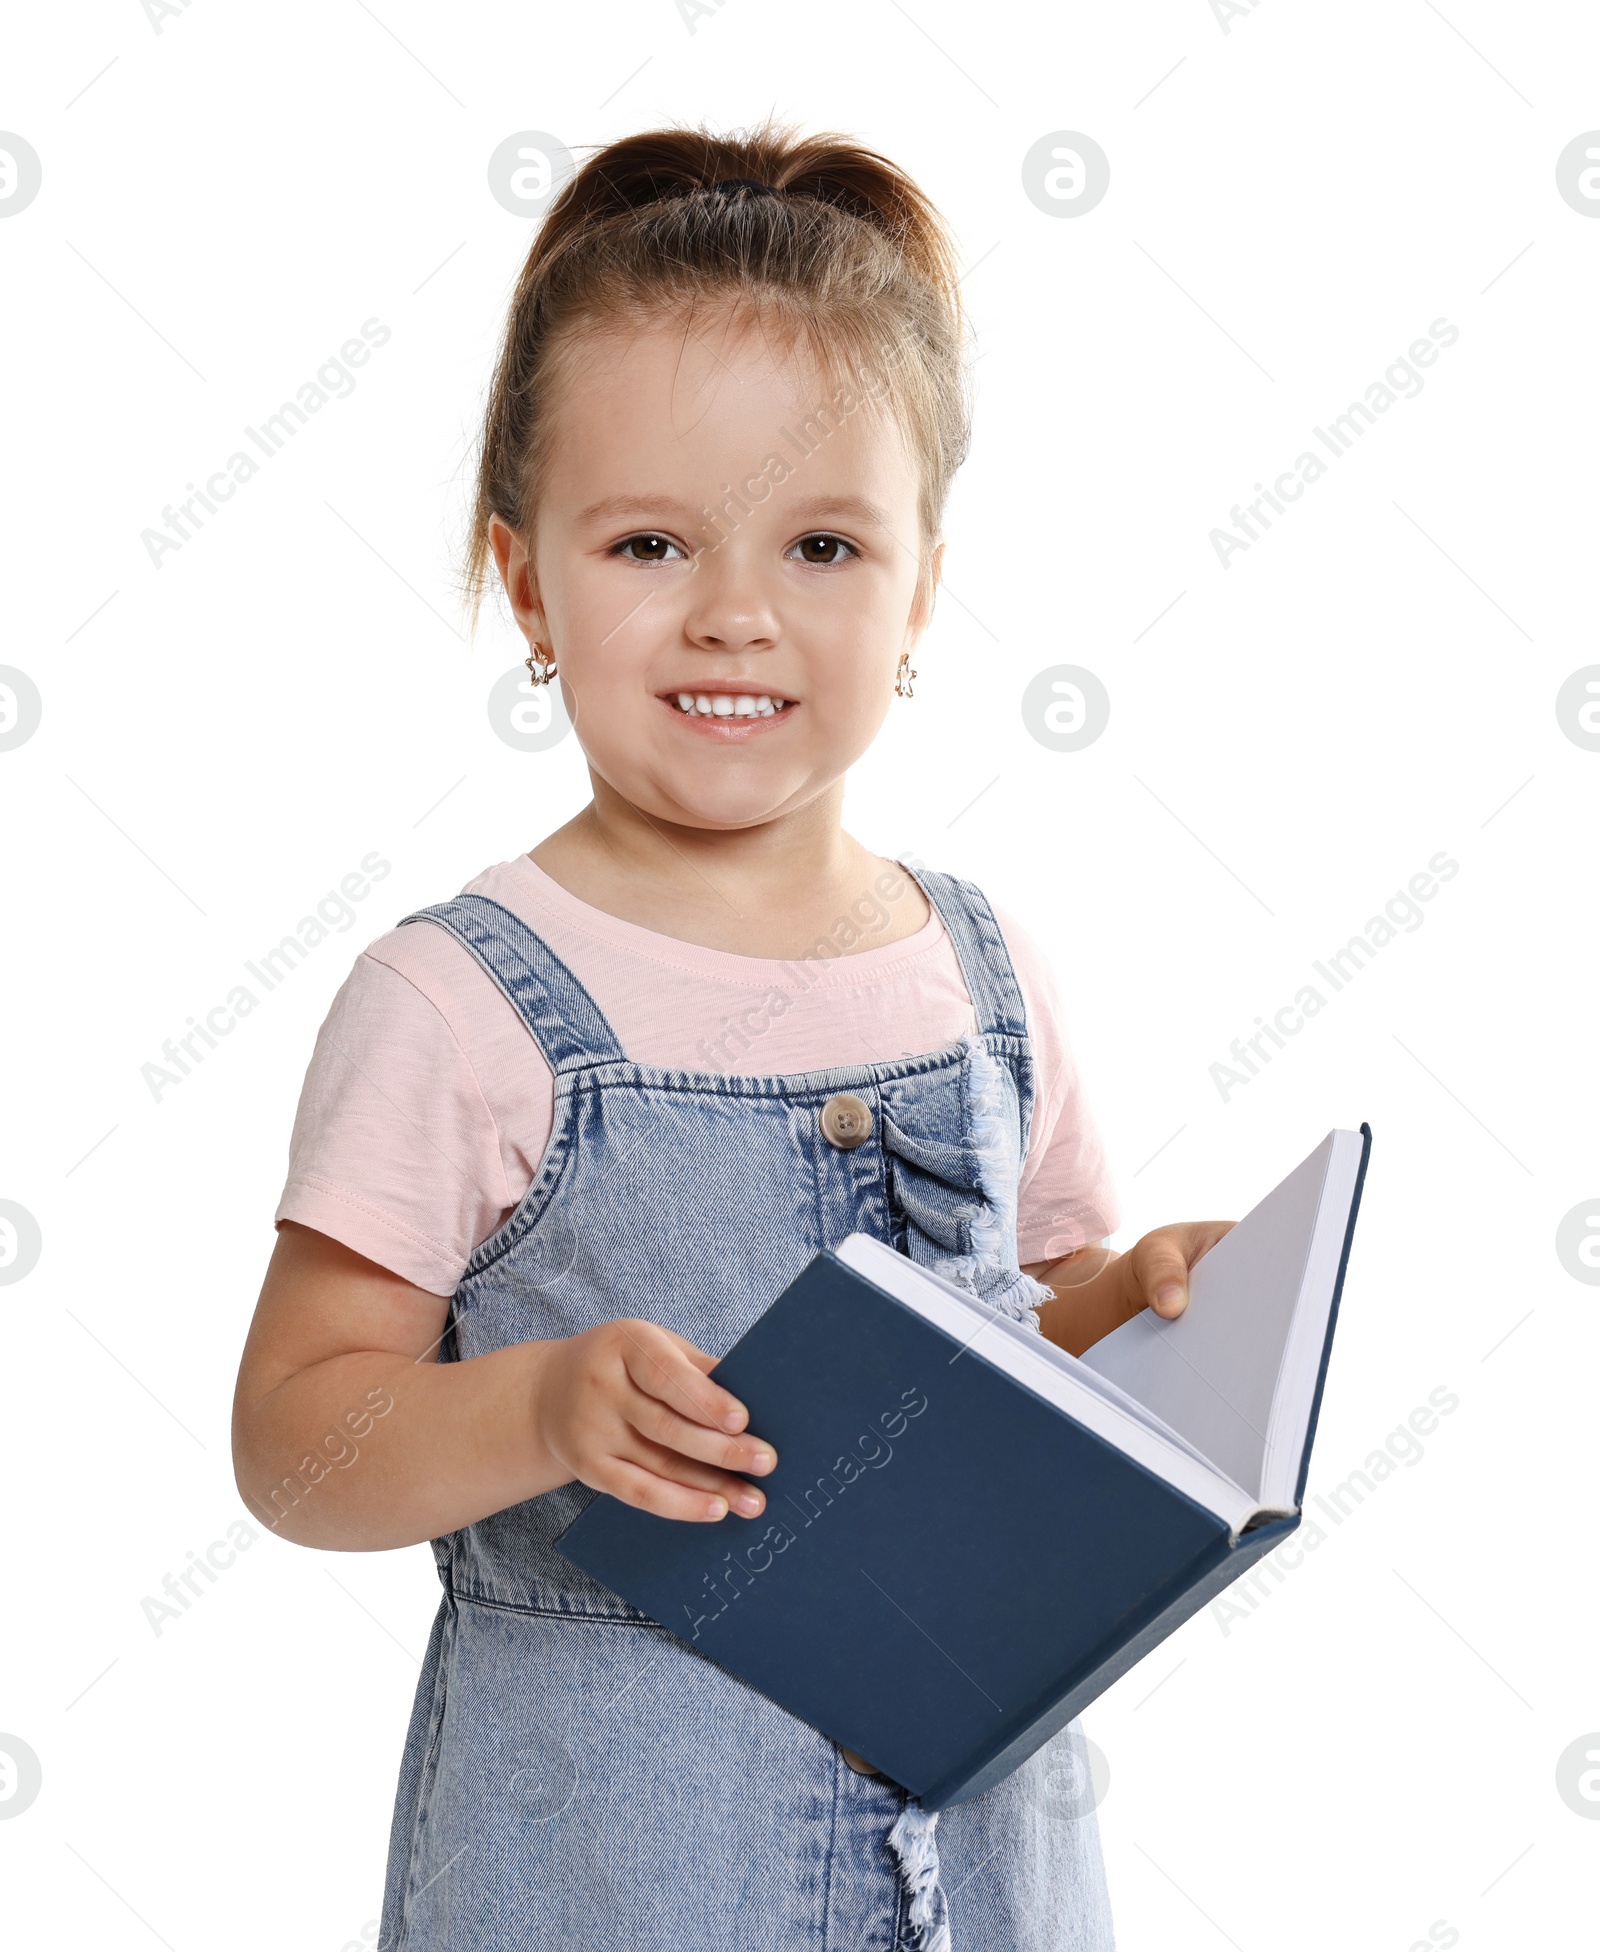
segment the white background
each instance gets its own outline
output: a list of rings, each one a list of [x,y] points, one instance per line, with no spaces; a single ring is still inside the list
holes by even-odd
[[[575,151],[663,121],[753,122],[769,109],[879,146],[923,182],[961,238],[979,357],[977,439],[948,511],[947,585],[907,703],[854,777],[848,824],[869,844],[977,879],[1047,944],[1127,1208],[1118,1246],[1164,1220],[1239,1215],[1334,1126],[1371,1121],[1375,1145],[1309,1488],[1326,1492],[1441,1386],[1460,1399],[1423,1447],[1240,1621],[1203,1612],[1087,1712],[1111,1771],[1100,1818],[1122,1947],[1408,1949],[1443,1919],[1467,1948],[1575,1945],[1592,1925],[1599,1830],[1557,1795],[1557,1756],[1599,1725],[1593,1494],[1600,1295],[1557,1261],[1557,1222],[1597,1193],[1594,884],[1600,757],[1562,734],[1556,690],[1600,655],[1594,613],[1596,267],[1600,227],[1556,194],[1556,155],[1600,120],[1600,37],[1589,9],[1414,0],[1313,9],[1270,0],[1223,26],[1206,0],[1072,11],[731,0],[691,31],[673,0],[444,9],[406,0],[232,9],[204,0],[154,26],[136,0],[12,18],[0,117],[42,156],[41,195],[0,227],[7,379],[7,662],[40,687],[41,729],[0,760],[9,956],[0,1191],[40,1222],[43,1256],[3,1302],[7,1590],[0,1724],[42,1758],[42,1794],[0,1832],[8,1937],[27,1945],[340,1950],[377,1914],[395,1768],[437,1588],[428,1551],[340,1557],[261,1538],[158,1635],[141,1603],[243,1514],[228,1462],[231,1381],[268,1253],[294,1105],[318,1024],[363,943],[565,821],[587,795],[576,741],[530,756],[494,737],[484,700],[524,647],[500,612],[468,643],[455,594],[477,412],[529,226],[489,196],[486,160],[509,133],[548,129]],[[373,316],[393,335],[339,399],[158,570],[140,534]],[[154,1101],[140,1071],[373,849],[393,864],[361,909],[180,1086]],[[1460,872],[1267,1069],[1224,1101],[1208,1071],[1442,848]],[[1260,541],[1222,566],[1207,538],[1438,318],[1460,339]],[[1022,687],[1059,663],[1088,666],[1111,693],[1110,728],[1085,752],[1048,752],[1022,725]],[[1022,156],[1052,130],[1086,131],[1111,158],[1110,194],[1066,222],[1024,196]]]

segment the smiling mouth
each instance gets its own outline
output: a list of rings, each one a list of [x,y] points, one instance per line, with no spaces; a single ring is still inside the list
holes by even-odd
[[[741,719],[781,717],[793,709],[795,701],[777,695],[760,692],[690,691],[683,690],[662,694],[663,702],[681,715],[698,718]]]

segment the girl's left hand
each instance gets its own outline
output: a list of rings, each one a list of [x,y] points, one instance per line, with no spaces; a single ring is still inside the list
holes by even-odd
[[[1037,1306],[1039,1325],[1046,1337],[1076,1357],[1148,1306],[1165,1320],[1181,1315],[1188,1304],[1190,1268],[1237,1223],[1229,1221],[1172,1223],[1146,1234],[1126,1253],[1114,1255],[1102,1247],[1086,1248],[1058,1262],[1029,1265],[1026,1270],[1052,1289],[1054,1298]]]
[[[1237,1223],[1230,1221],[1171,1223],[1145,1235],[1110,1265],[1119,1278],[1126,1318],[1147,1306],[1163,1319],[1173,1319],[1185,1312],[1189,1297],[1189,1272],[1196,1262]]]

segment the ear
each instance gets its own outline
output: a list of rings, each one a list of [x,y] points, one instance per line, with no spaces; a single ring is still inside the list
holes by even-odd
[[[941,578],[946,543],[941,537],[931,551],[926,569],[920,577],[907,623],[905,649],[912,649],[921,638],[932,618],[936,591]]]
[[[489,540],[509,603],[518,626],[529,641],[549,645],[550,641],[526,538],[496,514],[490,519]]]

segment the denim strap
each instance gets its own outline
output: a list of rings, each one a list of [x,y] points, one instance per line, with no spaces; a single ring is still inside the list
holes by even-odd
[[[582,983],[536,932],[505,906],[485,896],[469,893],[402,917],[401,924],[429,920],[451,933],[468,949],[511,1002],[557,1075],[626,1057],[608,1021]]]
[[[1026,1019],[1022,994],[1004,938],[986,897],[976,885],[928,868],[914,869],[902,860],[899,864],[913,875],[939,914],[951,939],[976,1014],[980,1036],[997,1033],[1018,1037],[1026,1036]]]

